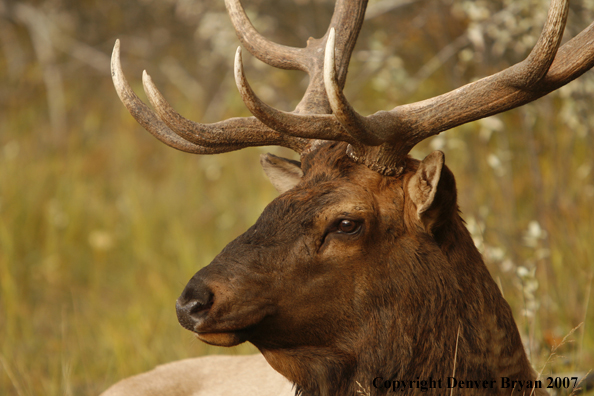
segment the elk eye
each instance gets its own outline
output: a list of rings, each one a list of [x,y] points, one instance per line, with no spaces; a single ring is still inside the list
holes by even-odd
[[[357,222],[352,220],[347,219],[343,219],[341,220],[340,220],[337,227],[337,231],[341,233],[349,234],[353,234],[357,232],[361,228],[360,223]]]

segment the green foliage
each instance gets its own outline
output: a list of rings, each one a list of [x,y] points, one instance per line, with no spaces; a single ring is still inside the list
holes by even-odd
[[[140,72],[145,66],[164,93],[182,113],[196,120],[210,121],[247,114],[235,90],[230,69],[236,41],[222,2],[180,1],[105,2],[61,0],[40,4],[20,2],[0,3],[0,315],[0,395],[63,395],[96,394],[117,380],[165,362],[202,354],[231,352],[200,343],[178,325],[173,304],[189,278],[254,221],[275,193],[258,168],[258,148],[213,157],[198,157],[176,152],[155,141],[134,122],[117,99],[109,78],[108,55],[116,37],[121,37],[124,67],[133,86],[140,92]],[[571,338],[545,367],[544,374],[594,368],[594,213],[593,108],[594,77],[591,71],[576,82],[533,104],[453,130],[420,145],[412,154],[419,157],[441,148],[457,178],[461,209],[491,271],[511,305],[535,367],[543,367],[554,344],[582,322]],[[364,114],[442,93],[522,59],[538,35],[547,3],[542,1],[420,1],[380,13],[366,23],[354,57],[345,93]],[[301,46],[310,35],[319,36],[325,31],[332,9],[331,1],[278,2],[259,0],[245,3],[258,29],[278,42]],[[256,92],[269,103],[286,110],[295,106],[304,89],[302,73],[273,70],[247,57],[246,70]],[[593,5],[586,1],[572,5],[568,34],[574,35],[594,19]],[[255,350],[246,344],[231,351],[239,354]]]

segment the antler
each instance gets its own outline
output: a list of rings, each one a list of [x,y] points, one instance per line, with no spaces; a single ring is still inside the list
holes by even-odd
[[[381,111],[366,117],[361,116],[350,106],[332,75],[333,62],[332,49],[327,47],[327,70],[326,87],[334,115],[351,136],[360,136],[380,142],[379,148],[360,145],[351,147],[349,153],[352,158],[384,172],[397,171],[399,164],[410,150],[422,140],[459,125],[515,108],[537,99],[557,89],[578,77],[594,66],[594,23],[559,49],[570,5],[568,0],[552,0],[546,22],[540,37],[527,59],[500,72],[439,96],[416,103],[400,106],[388,111]]]
[[[299,152],[304,149],[307,141],[282,134],[268,128],[253,117],[245,118],[235,118],[211,124],[203,124],[195,123],[184,118],[173,110],[153,84],[151,78],[145,71],[143,75],[143,80],[145,91],[156,110],[157,114],[144,104],[132,90],[123,73],[120,60],[120,44],[118,39],[113,50],[111,64],[113,82],[121,101],[136,120],[141,125],[154,136],[165,144],[182,151],[198,154],[214,154],[237,150],[245,147],[269,145],[277,145],[287,147]]]
[[[351,158],[387,175],[399,173],[409,151],[420,141],[456,126],[517,107],[541,97],[578,77],[594,65],[594,23],[559,49],[568,11],[568,0],[553,0],[543,31],[536,45],[526,60],[497,73],[440,96],[362,117],[350,106],[342,91],[345,83],[349,60],[362,24],[367,0],[338,0],[327,33],[320,39],[309,39],[305,48],[288,47],[274,43],[263,37],[255,30],[238,0],[225,0],[226,6],[240,41],[247,50],[263,62],[278,68],[300,70],[309,73],[310,80],[303,98],[293,112],[280,111],[265,104],[255,94],[244,76],[240,48],[235,55],[235,79],[242,98],[254,117],[231,119],[211,124],[201,124],[185,119],[171,108],[145,72],[143,78],[145,91],[156,112],[151,111],[132,91],[122,72],[119,57],[119,41],[115,45],[112,60],[112,74],[115,86],[122,101],[138,122],[162,142],[183,151],[202,154],[212,154],[235,150],[250,146],[278,145],[290,148],[300,153],[307,152],[308,143],[315,139],[343,141],[349,143],[348,152]]]
[[[226,5],[240,41],[254,56],[275,67],[306,71],[310,76],[310,82],[303,98],[292,114],[297,118],[283,119],[282,114],[289,114],[272,109],[256,98],[244,77],[241,62],[241,51],[237,51],[235,73],[239,89],[249,109],[260,118],[235,118],[211,124],[200,124],[184,118],[171,107],[155,86],[147,72],[143,73],[144,90],[155,111],[151,110],[135,95],[124,76],[120,63],[119,40],[115,44],[112,59],[112,76],[116,90],[121,100],[132,115],[143,127],[160,140],[170,146],[186,152],[202,154],[213,154],[236,150],[250,146],[281,145],[302,153],[310,139],[342,140],[349,141],[348,136],[337,121],[330,114],[321,122],[311,115],[330,113],[331,109],[325,92],[323,78],[323,55],[328,33],[321,39],[309,39],[306,48],[296,48],[279,45],[264,38],[254,29],[238,0],[226,0]],[[344,86],[350,57],[362,23],[367,0],[349,3],[345,0],[339,0],[330,25],[338,28],[343,37],[336,46],[338,75],[336,81],[339,86]],[[276,117],[266,117],[270,112]],[[331,126],[325,128],[324,122]]]

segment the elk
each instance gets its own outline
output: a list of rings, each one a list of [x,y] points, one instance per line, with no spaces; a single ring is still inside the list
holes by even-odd
[[[367,0],[338,0],[327,33],[320,39],[309,38],[306,48],[293,48],[271,42],[256,32],[238,0],[226,0],[227,9],[242,45],[258,59],[276,68],[301,70],[309,74],[309,86],[293,112],[277,111],[256,97],[243,72],[241,50],[237,49],[234,72],[240,95],[254,117],[230,119],[211,124],[199,124],[182,117],[167,102],[145,71],[142,80],[153,111],[134,94],[122,72],[118,41],[113,49],[112,76],[118,95],[133,117],[156,138],[177,150],[197,154],[218,154],[252,146],[280,145],[300,154],[300,162],[264,154],[260,164],[280,195],[268,205],[254,225],[224,248],[214,260],[191,278],[175,304],[179,323],[207,344],[230,347],[248,341],[259,349],[269,365],[294,385],[294,394],[306,396],[355,395],[362,388],[369,395],[384,395],[397,389],[403,395],[423,393],[438,395],[447,393],[447,377],[457,378],[457,392],[472,395],[547,394],[538,387],[537,376],[527,359],[511,310],[488,271],[458,211],[455,178],[445,164],[444,153],[435,151],[419,162],[407,154],[420,141],[462,124],[508,110],[539,98],[577,78],[594,65],[594,23],[561,47],[569,5],[567,0],[553,0],[541,35],[527,59],[502,71],[436,97],[367,116],[358,115],[343,93],[349,62],[367,5]],[[162,368],[160,373],[182,372],[188,377],[204,375],[204,361],[195,360]],[[210,391],[191,393],[186,385],[196,379],[188,378],[169,385],[171,394],[216,394]],[[423,380],[441,381],[425,390],[420,387]],[[271,380],[283,386],[282,378],[269,372]]]

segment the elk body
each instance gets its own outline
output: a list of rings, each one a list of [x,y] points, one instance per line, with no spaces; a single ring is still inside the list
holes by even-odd
[[[432,379],[441,383],[423,393],[446,395],[448,376],[467,384],[455,391],[473,395],[545,394],[535,384],[537,377],[526,356],[510,309],[491,277],[458,212],[454,177],[445,165],[443,153],[435,152],[418,162],[407,155],[417,142],[460,124],[511,109],[538,98],[578,77],[594,65],[594,23],[560,48],[568,7],[567,1],[553,0],[542,36],[526,60],[503,71],[436,98],[363,117],[356,113],[342,93],[349,60],[363,17],[367,1],[338,0],[328,32],[322,39],[310,39],[305,49],[286,47],[267,41],[254,30],[237,0],[227,0],[227,8],[242,44],[254,55],[272,66],[309,72],[309,87],[295,111],[288,113],[273,109],[257,98],[244,77],[239,49],[236,57],[235,76],[242,98],[255,117],[230,119],[213,124],[197,124],[182,117],[170,107],[145,73],[143,81],[154,112],[137,98],[123,76],[119,60],[119,42],[114,49],[111,72],[120,98],[139,123],[164,143],[188,153],[213,154],[259,145],[282,145],[300,153],[300,162],[267,155],[260,159],[267,175],[281,194],[265,208],[255,225],[225,247],[213,262],[193,275],[176,303],[179,323],[211,345],[232,346],[248,341],[259,348],[269,365],[294,384],[297,395],[355,395],[361,390],[371,395],[388,394],[397,380],[401,395],[421,393],[419,381]]]

